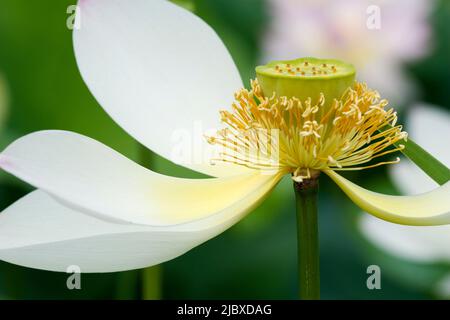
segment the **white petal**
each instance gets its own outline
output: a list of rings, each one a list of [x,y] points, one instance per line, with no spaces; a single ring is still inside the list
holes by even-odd
[[[365,214],[360,222],[360,226],[365,235],[376,245],[392,254],[408,259],[423,262],[435,262],[450,261],[450,226],[417,227],[409,226],[404,226],[388,223],[369,216]],[[431,105],[421,104],[411,108],[406,121],[406,128],[410,137],[448,166],[450,165],[450,154],[448,149],[443,146],[441,138],[450,136],[450,113]],[[398,188],[405,194],[418,194],[435,190],[439,186],[419,168],[410,161],[406,160],[390,168],[391,175]]]
[[[400,224],[428,226],[450,224],[450,181],[428,193],[412,196],[395,196],[378,193],[367,190],[353,183],[330,169],[325,172],[347,195],[351,200],[363,210],[381,219]]]
[[[38,188],[45,190],[67,205],[110,220],[157,226],[183,223],[207,217],[223,210],[265,187],[278,181],[280,177],[260,174],[256,172],[232,177],[201,179],[185,179],[170,177],[158,174],[138,165],[111,149],[92,139],[75,133],[64,131],[42,131],[25,136],[11,144],[0,156],[0,167]]]
[[[444,299],[449,300],[450,298],[450,273],[446,273],[448,274],[439,279],[436,285],[434,286],[433,291],[434,295],[438,296],[440,299]]]
[[[450,136],[450,113],[447,111],[432,105],[426,104],[422,104],[420,105],[415,105],[409,112],[406,124],[407,124],[407,129],[412,139],[447,165],[450,166],[450,149],[443,147],[443,139]]]
[[[366,214],[364,214],[359,221],[359,226],[366,237],[379,247],[393,255],[403,258],[420,262],[450,262],[450,226],[446,225],[442,226],[405,226],[387,222]]]
[[[82,76],[95,97],[112,118],[130,134],[143,144],[163,157],[198,171],[215,176],[229,175],[248,171],[245,167],[225,165],[210,166],[207,154],[212,150],[203,137],[204,132],[220,126],[219,110],[231,106],[234,92],[243,86],[237,69],[229,53],[214,31],[202,20],[189,12],[165,0],[99,0],[93,1],[85,0],[79,2],[80,9],[77,17],[80,27],[74,30],[74,45],[77,62]]]
[[[35,191],[18,201],[0,214],[0,259],[9,262],[28,267],[56,271],[66,271],[69,266],[78,266],[82,272],[114,272],[151,266],[174,258],[224,231],[242,218],[273,185],[266,185],[239,202],[208,218],[189,223],[170,226],[158,227],[111,223],[79,212],[63,205],[41,190]]]
[[[401,162],[389,168],[389,172],[396,186],[398,187],[402,194],[409,195],[414,195],[432,191],[440,186],[418,167],[412,162],[408,159],[403,159]]]
[[[443,140],[450,136],[450,113],[444,110],[428,104],[421,104],[411,108],[406,121],[406,129],[413,140],[429,152],[444,164],[450,167],[450,149],[443,144]],[[419,168],[410,161],[406,160],[394,166],[390,166],[390,173],[395,183],[404,194],[417,194],[427,192],[435,189],[438,185]]]

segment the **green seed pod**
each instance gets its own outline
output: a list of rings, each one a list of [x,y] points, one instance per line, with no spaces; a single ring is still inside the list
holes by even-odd
[[[289,98],[295,97],[301,100],[305,100],[310,97],[313,101],[317,101],[321,93],[325,96],[325,105],[330,105],[333,99],[339,99],[348,87],[352,86],[355,80],[356,71],[353,65],[345,63],[341,61],[332,59],[322,59],[307,57],[294,60],[277,61],[273,61],[263,66],[256,67],[257,79],[265,96],[269,97],[274,93],[278,96],[285,96]]]

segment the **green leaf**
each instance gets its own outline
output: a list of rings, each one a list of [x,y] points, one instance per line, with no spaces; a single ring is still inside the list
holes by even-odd
[[[437,183],[442,185],[450,180],[450,169],[434,157],[415,142],[408,138],[408,141],[403,141],[396,143],[396,146],[402,144],[406,147],[401,152],[412,161]]]
[[[402,140],[393,144],[397,147],[400,147],[400,145],[404,145],[404,148],[401,152],[419,167],[423,171],[431,178],[440,185],[444,184],[450,180],[450,170],[447,166],[442,163],[432,155],[408,137],[407,141]],[[389,125],[384,129],[379,129],[380,132],[389,129]]]

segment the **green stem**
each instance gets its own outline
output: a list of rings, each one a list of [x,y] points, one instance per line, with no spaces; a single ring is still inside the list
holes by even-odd
[[[142,270],[142,298],[145,300],[158,300],[162,298],[162,265],[157,265],[143,269]],[[155,161],[157,157],[155,153],[148,149],[142,146],[140,150],[140,164],[150,169],[155,170]]]
[[[318,182],[318,177],[302,181],[302,183],[294,182],[294,186],[296,203],[297,225],[298,253],[299,290],[299,295],[301,299],[310,300],[315,300],[320,299],[320,276],[319,253],[318,222],[317,208]]]
[[[404,149],[400,151],[419,167],[423,171],[438,184],[442,185],[449,181],[450,181],[450,169],[445,165],[408,137],[407,141],[401,140],[393,144],[397,147],[400,147],[400,145],[404,145]],[[387,127],[378,130],[380,133],[393,127],[391,126],[385,126]]]
[[[445,184],[446,182],[450,180],[450,169],[429,153],[415,142],[408,138],[408,141],[397,142],[397,147],[400,143],[406,146],[401,152],[406,156],[412,161],[437,183],[441,185]]]
[[[158,264],[157,266],[149,267],[142,270],[142,296],[143,300],[158,300],[162,298],[162,289],[161,291],[162,283],[161,277],[162,273],[162,268]]]

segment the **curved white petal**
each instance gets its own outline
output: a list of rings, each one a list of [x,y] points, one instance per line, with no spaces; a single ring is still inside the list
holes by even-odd
[[[359,221],[359,226],[364,235],[375,244],[379,247],[393,255],[403,258],[420,262],[450,262],[450,225],[434,226],[406,226],[387,222],[363,213]]]
[[[189,12],[165,0],[85,0],[79,2],[78,23],[80,29],[74,29],[74,45],[77,62],[81,73],[90,90],[109,115],[129,133],[147,147],[166,158],[190,168],[214,176],[231,175],[248,171],[245,167],[225,165],[210,166],[209,161],[212,147],[207,144],[203,136],[206,131],[220,126],[219,110],[231,106],[234,92],[243,86],[237,69],[229,53],[215,32],[202,20]]]
[[[445,165],[450,166],[450,149],[443,144],[443,139],[450,136],[450,112],[428,104],[419,104],[411,108],[406,121],[406,128],[412,139],[438,159]],[[395,183],[404,194],[417,194],[426,192],[435,189],[438,185],[411,161],[403,161],[396,165],[390,167],[390,173]]]
[[[111,223],[74,210],[63,205],[41,190],[35,191],[15,203],[0,214],[0,259],[12,263],[34,268],[55,271],[66,271],[69,266],[78,266],[82,272],[114,272],[151,266],[174,258],[224,231],[238,221],[272,188],[274,184],[268,184],[220,212],[207,218],[184,224],[158,227]]]
[[[276,175],[263,175],[257,172],[232,177],[201,179],[181,179],[158,174],[142,167],[97,141],[75,133],[64,131],[43,131],[30,134],[17,140],[0,154],[0,167],[36,187],[46,191],[65,204],[103,218],[118,221],[157,226],[178,224],[204,218],[221,211],[252,194],[257,190],[276,183],[280,177]]]
[[[353,183],[331,170],[324,171],[347,195],[352,201],[365,211],[381,219],[400,224],[411,225],[439,225],[450,224],[450,181],[442,186],[428,193],[412,196],[399,196],[385,195],[367,190]]]
[[[435,262],[450,261],[450,226],[437,226],[422,228],[390,224],[364,214],[360,221],[360,227],[364,234],[376,245],[390,253],[404,258],[421,262]],[[444,110],[428,104],[420,104],[412,107],[406,120],[406,128],[409,134],[414,140],[448,166],[450,165],[450,151],[442,143],[441,137],[450,137],[450,114]],[[389,168],[391,176],[399,189],[405,194],[420,194],[435,189],[439,186],[411,161],[403,161],[398,164]]]

